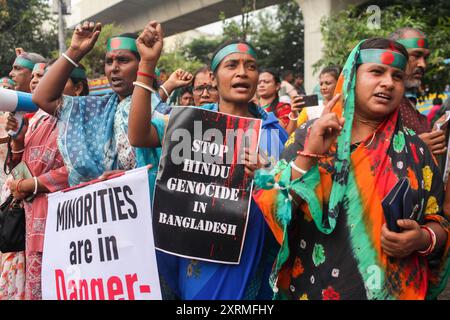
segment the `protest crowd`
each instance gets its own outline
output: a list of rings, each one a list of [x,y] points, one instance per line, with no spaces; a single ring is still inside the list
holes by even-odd
[[[44,275],[45,259],[64,247],[45,242],[49,231],[70,232],[75,228],[98,224],[129,223],[138,216],[142,202],[147,202],[149,229],[153,220],[154,247],[142,242],[138,250],[148,251],[155,259],[160,298],[174,300],[257,300],[290,299],[297,300],[436,299],[446,287],[449,274],[449,249],[450,187],[446,184],[445,166],[448,138],[446,113],[433,122],[417,110],[407,93],[420,86],[433,45],[421,30],[406,27],[393,31],[388,38],[363,39],[351,50],[344,66],[328,66],[319,72],[320,95],[308,95],[292,73],[258,65],[258,54],[252,44],[241,40],[224,43],[213,53],[210,64],[193,73],[178,69],[163,83],[158,76],[158,63],[163,47],[164,33],[158,21],[149,21],[140,34],[125,33],[108,39],[104,70],[112,91],[105,95],[89,95],[88,76],[82,60],[96,44],[102,29],[101,23],[85,22],[75,27],[69,48],[56,61],[19,48],[9,75],[1,78],[0,106],[4,123],[0,137],[2,162],[0,208],[3,217],[16,209],[24,215],[24,248],[2,249],[0,254],[0,300],[33,300],[68,297],[72,289],[79,293],[70,297],[89,299],[114,297],[114,290],[128,290],[127,298],[136,298],[131,289],[139,277],[127,274],[126,281],[112,289],[113,278],[108,270],[108,288],[96,295],[91,278],[89,293],[70,284],[53,296],[46,293],[52,275]],[[141,185],[148,194],[144,201],[136,201],[134,187],[107,188],[83,193],[86,187],[124,177],[139,167],[149,174]],[[118,251],[108,249],[100,261],[113,260],[134,245],[107,236],[99,245],[117,244]],[[77,191],[79,196],[51,205],[52,194]],[[75,250],[85,250],[85,264],[91,262],[92,244],[86,241]],[[181,138],[190,140],[186,153],[177,147],[176,140]],[[207,139],[206,129],[217,131],[225,137]],[[233,137],[234,146],[227,138],[230,131],[242,130]],[[80,253],[70,264],[82,266]],[[8,240],[0,236],[1,248],[7,248]],[[196,215],[185,215],[192,203]],[[178,96],[176,103],[168,103],[176,90]],[[56,271],[56,282],[61,281],[63,272]],[[200,136],[195,134],[199,121],[202,127]],[[56,221],[55,228],[48,226],[51,217]],[[98,227],[98,234],[105,234],[105,227]]]

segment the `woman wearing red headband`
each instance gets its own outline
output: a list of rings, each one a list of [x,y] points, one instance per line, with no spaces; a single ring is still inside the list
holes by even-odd
[[[136,158],[135,151],[128,142],[128,117],[131,101],[131,95],[134,89],[133,83],[136,79],[140,57],[135,43],[137,35],[129,34],[123,34],[112,38],[108,40],[105,58],[105,74],[114,93],[103,96],[75,97],[62,96],[65,83],[73,69],[77,67],[79,62],[94,46],[101,31],[101,24],[86,21],[75,29],[69,49],[55,63],[43,79],[33,96],[33,101],[40,107],[49,113],[57,115],[60,132],[59,139],[62,155],[69,172],[69,182],[71,186],[97,178],[106,171],[113,170],[128,170],[136,167]],[[186,85],[191,80],[180,79],[172,86],[167,85],[166,92],[178,85]],[[158,164],[159,156],[157,150],[153,150],[154,163]],[[160,104],[159,94],[152,97],[155,104]],[[151,170],[151,174],[156,174],[156,166]],[[156,84],[156,78],[152,77],[152,85]]]
[[[442,213],[443,186],[440,173],[429,150],[413,131],[403,126],[398,108],[404,92],[404,79],[408,53],[402,45],[386,39],[375,38],[363,41],[355,47],[348,58],[337,85],[338,93],[326,107],[321,118],[303,125],[295,133],[295,142],[284,151],[282,160],[273,172],[257,171],[255,182],[260,188],[255,197],[282,248],[278,255],[272,279],[272,285],[278,299],[416,299],[435,298],[445,286],[448,271],[449,225]]]
[[[268,285],[268,278],[273,261],[271,254],[276,247],[259,210],[252,201],[250,208],[248,226],[240,262],[237,266],[180,258],[172,275],[163,276],[170,281],[169,285],[181,299],[271,299],[272,293]],[[259,71],[255,51],[247,42],[235,41],[223,45],[215,52],[211,63],[212,85],[217,88],[220,102],[202,105],[201,108],[237,116],[263,119],[260,148],[268,153],[272,158],[277,159],[288,136],[279,124],[273,113],[268,113],[250,102],[256,91]],[[144,148],[152,148],[161,146],[163,133],[154,126],[148,124],[152,121],[149,107],[153,108],[147,77],[138,76],[132,102],[129,120],[129,138],[132,145]],[[142,58],[139,69],[146,73],[152,74],[162,51],[163,39],[161,26],[155,21],[149,23],[137,41],[140,54]],[[248,165],[246,169],[247,173],[251,172],[254,165]],[[167,255],[157,263],[165,261],[172,258]]]

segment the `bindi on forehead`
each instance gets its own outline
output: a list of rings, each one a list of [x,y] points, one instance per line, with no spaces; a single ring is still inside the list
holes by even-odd
[[[204,72],[196,75],[194,85],[196,86],[200,85],[204,85],[211,84],[212,82],[211,74],[208,72]]]

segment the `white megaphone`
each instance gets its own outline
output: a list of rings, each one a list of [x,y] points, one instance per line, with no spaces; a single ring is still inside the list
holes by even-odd
[[[23,115],[26,113],[32,113],[37,111],[38,107],[32,101],[32,94],[23,92],[0,88],[0,111],[9,112],[13,112],[14,116],[18,122],[18,128],[16,131],[8,130],[8,135],[15,138],[21,130],[23,126]]]

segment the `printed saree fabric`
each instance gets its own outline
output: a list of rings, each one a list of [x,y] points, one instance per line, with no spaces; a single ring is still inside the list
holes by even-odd
[[[403,97],[399,107],[399,111],[404,125],[405,126],[415,131],[419,135],[423,133],[431,132],[431,129],[426,116],[420,113],[412,104],[406,97]]]
[[[58,111],[58,126],[59,132],[58,145],[65,164],[69,173],[69,184],[73,186],[97,178],[107,170],[129,170],[136,167],[136,150],[130,144],[128,140],[128,118],[131,105],[131,95],[121,101],[116,93],[103,96],[64,97],[62,106]],[[163,104],[158,96],[152,93],[152,105],[156,105],[157,109]],[[158,161],[156,160],[151,163],[157,165]],[[160,126],[159,121],[157,127]]]
[[[201,300],[229,300],[252,299],[271,299],[273,294],[269,285],[268,280],[278,247],[276,242],[264,220],[263,216],[257,205],[252,200],[249,215],[249,220],[240,265],[230,265],[194,260],[175,256],[156,250],[157,260],[164,299]],[[249,110],[254,116],[263,120],[260,141],[260,147],[271,161],[275,164],[278,160],[287,138],[287,133],[279,124],[278,120],[273,113],[267,113],[255,105],[250,105]],[[153,148],[137,148],[138,166],[149,164],[152,159],[147,152],[151,152]],[[218,111],[218,104],[209,104],[199,107],[213,111]],[[152,119],[153,124],[157,130],[160,141],[163,141],[164,129],[154,124]],[[153,190],[156,176],[152,175],[149,180]]]
[[[381,248],[381,229],[385,221],[381,203],[383,199],[401,177],[408,177],[411,185],[410,199],[413,203],[415,218],[420,225],[432,220],[441,224],[448,234],[449,224],[442,214],[443,190],[442,176],[426,146],[412,130],[403,126],[397,110],[387,117],[377,130],[358,145],[351,145],[351,129],[353,122],[356,60],[359,53],[359,44],[352,52],[338,81],[337,92],[342,92],[343,98],[332,111],[346,118],[344,127],[336,143],[319,163],[297,180],[291,181],[291,169],[288,163],[296,157],[297,150],[303,150],[311,121],[297,129],[294,143],[285,149],[276,168],[270,172],[258,171],[255,180],[256,185],[261,189],[255,192],[254,198],[281,246],[271,277],[271,283],[278,299],[420,299],[436,297],[445,286],[449,267],[448,253],[449,243],[448,239],[444,249],[426,258],[415,254],[402,259],[389,258]],[[290,192],[294,192],[298,197],[292,197]]]
[[[129,167],[119,167],[119,156],[120,148],[125,148],[125,155],[120,159],[130,159],[130,154],[134,157],[133,152],[129,143],[124,143],[127,139],[128,114],[131,102],[131,96],[120,101],[117,93],[98,97],[93,96],[81,97],[74,97],[64,96],[63,103],[58,115],[58,127],[59,131],[58,146],[69,174],[69,182],[71,186],[97,178],[105,171],[116,169],[131,170],[134,166]]]

